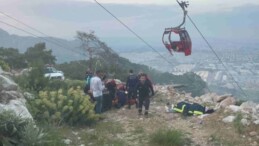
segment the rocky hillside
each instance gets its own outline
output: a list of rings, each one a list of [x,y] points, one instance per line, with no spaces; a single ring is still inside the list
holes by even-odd
[[[71,129],[67,128],[64,134],[65,142],[69,145],[105,145],[105,144],[137,146],[144,146],[157,145],[150,143],[150,136],[159,130],[175,129],[181,131],[187,135],[189,142],[185,145],[204,146],[258,146],[259,142],[259,104],[251,102],[244,102],[240,106],[234,105],[238,103],[235,98],[230,95],[219,96],[213,93],[194,98],[191,97],[187,94],[180,94],[171,86],[156,86],[156,95],[152,100],[149,118],[138,116],[136,108],[130,109],[124,108],[111,110],[103,114],[105,118],[96,125],[92,127],[80,128],[73,128],[71,133]],[[187,100],[191,102],[197,102],[201,104],[209,106],[216,109],[215,113],[209,115],[185,117],[177,113],[166,113],[164,105],[168,102],[175,103],[182,100]]]
[[[241,146],[248,145],[255,146],[259,145],[259,104],[248,101],[240,104],[235,98],[229,95],[220,96],[214,93],[204,95],[200,97],[193,98],[188,94],[180,93],[171,86],[160,85],[162,86],[155,86],[156,94],[154,98],[152,98],[149,117],[138,116],[136,108],[128,109],[126,108],[116,109],[103,113],[103,119],[96,124],[88,127],[72,127],[66,126],[56,127],[62,135],[64,144],[73,146],[76,145],[84,146],[89,145],[115,145],[144,146],[157,145],[150,142],[152,135],[158,131],[172,129],[178,130],[185,134],[187,138],[186,145],[205,146],[226,146],[230,145]],[[25,105],[25,101],[24,94],[29,98],[29,93],[22,94],[19,90],[17,85],[8,77],[8,73],[1,71],[0,78],[0,111],[7,110],[13,110],[19,115],[25,118],[32,118]],[[183,100],[202,104],[215,109],[215,113],[208,115],[185,117],[177,113],[165,113],[165,105],[167,102],[176,103]]]

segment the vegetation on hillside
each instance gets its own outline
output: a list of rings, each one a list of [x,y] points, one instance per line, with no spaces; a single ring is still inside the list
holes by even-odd
[[[94,121],[98,118],[94,113],[94,104],[91,103],[89,99],[90,97],[83,94],[82,89],[79,87],[76,88],[70,88],[69,90],[65,91],[64,92],[61,88],[57,91],[40,91],[38,97],[39,98],[32,99],[28,101],[28,105],[31,112],[32,113],[35,120],[43,122],[44,121],[48,123],[60,124],[65,123],[71,125],[77,125],[90,123]]]
[[[137,73],[139,72],[143,72],[147,73],[151,80],[156,84],[182,84],[183,86],[180,90],[191,92],[193,96],[198,96],[203,94],[206,87],[206,83],[198,76],[193,73],[189,73],[179,76],[173,75],[169,73],[163,73],[152,68],[147,66],[134,63],[132,63],[127,59],[121,57],[117,54],[96,36],[95,36],[94,32],[85,33],[83,32],[77,32],[77,38],[81,41],[82,45],[81,48],[85,51],[87,55],[86,60],[82,60],[74,61],[67,63],[57,64],[56,67],[61,70],[65,73],[65,77],[72,80],[84,80],[85,76],[85,72],[87,69],[91,69],[94,71],[98,69],[105,71],[109,76],[125,81],[129,70],[132,69]],[[27,49],[25,53],[19,53],[18,49],[10,48],[0,48],[0,59],[5,63],[1,63],[3,67],[9,66],[11,70],[17,70],[25,68],[32,67],[32,70],[27,77],[22,77],[17,80],[21,86],[28,90],[34,91],[38,92],[49,86],[48,81],[43,78],[43,66],[46,64],[55,64],[56,58],[52,55],[52,51],[46,47],[44,43],[39,43]]]
[[[41,146],[48,146],[59,145],[61,146],[65,144],[62,144],[62,143],[60,134],[55,131],[54,129],[46,128],[37,127],[36,126],[34,122],[24,119],[18,116],[14,113],[10,111],[2,111],[0,114],[0,145],[9,146],[13,145],[26,146],[36,146],[34,145]]]

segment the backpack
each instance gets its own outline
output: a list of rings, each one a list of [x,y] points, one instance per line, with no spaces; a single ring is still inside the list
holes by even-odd
[[[136,84],[138,83],[138,79],[137,75],[131,74],[133,75],[129,75],[127,81],[127,87],[130,88],[135,88]]]
[[[88,94],[88,92],[90,89],[90,83],[92,76],[93,75],[87,75],[85,79],[86,83],[85,81],[84,93],[87,94]]]

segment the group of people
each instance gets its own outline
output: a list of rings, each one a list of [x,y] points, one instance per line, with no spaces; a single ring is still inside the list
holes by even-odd
[[[105,75],[102,71],[96,71],[94,75],[91,71],[87,71],[85,81],[86,81],[84,90],[85,94],[89,95],[91,100],[95,105],[95,111],[98,115],[104,111],[111,109],[114,104],[118,108],[128,104],[128,109],[131,109],[131,105],[135,103],[138,110],[139,115],[142,115],[142,109],[144,105],[145,111],[144,113],[147,117],[150,103],[150,97],[154,95],[154,91],[152,83],[148,77],[145,73],[134,74],[133,70],[130,70],[127,79],[126,84],[117,85],[114,79],[107,79]]]
[[[110,109],[114,106],[119,108],[125,105],[128,105],[127,109],[131,109],[131,105],[136,104],[136,108],[138,108],[138,114],[140,115],[144,114],[142,112],[143,107],[145,108],[144,115],[148,117],[150,103],[150,99],[154,94],[153,84],[149,78],[145,73],[134,74],[133,70],[130,70],[125,84],[121,83],[117,85],[114,79],[107,79],[105,74],[101,71],[96,71],[94,75],[91,71],[86,72],[86,77],[85,81],[86,81],[84,92],[90,96],[90,100],[95,104],[95,113],[99,114]],[[175,105],[168,103],[165,107],[166,112],[176,112],[181,113],[185,116],[194,115],[201,115],[215,112],[213,110],[201,105],[196,103],[190,103],[186,101],[180,102],[175,104]]]

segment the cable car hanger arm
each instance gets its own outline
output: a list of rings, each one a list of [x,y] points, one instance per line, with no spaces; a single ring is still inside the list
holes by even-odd
[[[184,14],[182,23],[178,26],[174,28],[181,28],[182,24],[183,26],[186,20],[187,10],[186,9],[189,5],[188,1],[184,1],[178,2],[180,1],[176,0],[179,5],[182,9]]]

